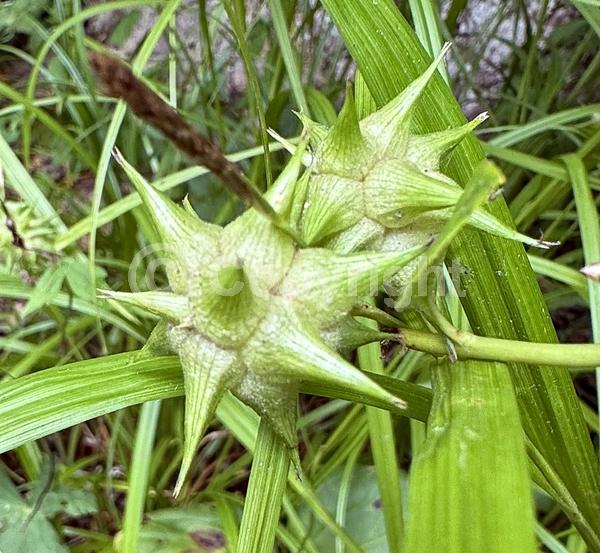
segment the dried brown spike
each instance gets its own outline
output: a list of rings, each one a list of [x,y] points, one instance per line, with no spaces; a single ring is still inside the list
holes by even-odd
[[[237,166],[228,160],[217,146],[195,130],[170,106],[136,76],[126,64],[116,57],[94,52],[90,56],[90,63],[102,82],[102,89],[105,94],[124,100],[136,115],[150,123],[168,137],[175,145],[198,163],[205,166],[215,174],[230,191],[277,222],[278,217],[271,206],[257,189],[241,172]]]

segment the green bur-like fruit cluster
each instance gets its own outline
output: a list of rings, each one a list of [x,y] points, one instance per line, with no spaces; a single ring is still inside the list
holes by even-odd
[[[118,157],[142,198],[168,254],[167,274],[172,292],[104,293],[106,297],[139,305],[163,317],[146,349],[162,344],[179,356],[183,368],[186,396],[184,457],[176,492],[180,490],[200,440],[223,394],[230,391],[267,421],[292,451],[296,451],[296,397],[301,382],[332,384],[399,409],[404,405],[342,358],[339,353],[381,338],[382,334],[358,324],[350,314],[352,307],[379,288],[385,278],[400,274],[423,251],[425,242],[439,229],[460,197],[461,188],[439,171],[441,157],[484,118],[480,118],[458,129],[422,136],[410,134],[412,107],[436,68],[437,60],[422,77],[413,83],[395,100],[359,123],[351,93],[331,130],[304,119],[313,148],[309,170],[300,177],[302,163],[306,161],[305,143],[298,146],[288,166],[265,196],[280,218],[297,227],[310,247],[300,249],[291,237],[258,212],[250,210],[223,228],[201,221],[189,207],[181,208],[150,186],[130,165]],[[539,244],[503,226],[483,209],[471,216],[470,224],[506,237]],[[373,249],[368,253],[350,253],[360,249]]]
[[[293,239],[256,211],[250,210],[224,228],[204,222],[189,210],[178,206],[147,184],[122,158],[121,163],[136,186],[159,234],[168,257],[167,273],[172,292],[157,291],[133,293],[103,292],[104,296],[141,306],[164,318],[153,334],[152,343],[162,340],[180,358],[184,375],[186,402],[184,459],[176,492],[180,489],[201,438],[223,394],[230,391],[268,421],[291,450],[296,446],[296,404],[299,385],[306,381],[340,386],[397,409],[405,405],[369,379],[336,352],[382,338],[380,334],[356,323],[349,313],[352,307],[362,298],[377,291],[385,276],[392,274],[419,254],[424,248],[415,248],[402,253],[363,253],[342,256],[321,248],[299,249]],[[301,164],[302,151],[300,149],[266,196],[279,215],[287,217]]]
[[[328,128],[300,115],[311,144],[310,177],[297,193],[295,202],[300,205],[296,223],[304,240],[310,245],[320,245],[344,254],[360,250],[383,251],[401,251],[427,242],[437,235],[449,218],[463,191],[459,185],[441,172],[441,166],[454,147],[487,117],[485,113],[461,127],[424,135],[412,134],[411,125],[416,104],[446,51],[446,47],[423,75],[410,84],[401,94],[377,111],[359,121],[355,102],[350,88],[336,124]],[[481,207],[470,216],[469,225],[508,239],[518,240],[530,245],[545,248],[550,244],[524,236],[503,224]],[[394,284],[400,289],[407,284],[417,266],[414,261],[398,273]]]

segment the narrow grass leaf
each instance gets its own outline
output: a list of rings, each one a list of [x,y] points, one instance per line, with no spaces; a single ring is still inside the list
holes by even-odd
[[[598,9],[600,6],[599,2],[594,2],[590,0],[572,0],[572,4],[576,7],[599,37],[600,35],[600,10]]]
[[[139,553],[139,542],[141,526],[143,519],[148,488],[150,465],[161,403],[160,401],[145,402],[141,408],[137,426],[130,470],[128,474],[128,490],[122,532],[121,549],[122,553]]]
[[[580,295],[587,300],[588,298],[588,284],[585,276],[578,271],[556,261],[531,254],[528,257],[534,271],[538,274],[552,279],[562,283],[570,287]]]
[[[290,39],[290,34],[282,5],[281,0],[269,0],[269,5],[275,32],[295,102],[300,110],[310,117],[310,112],[307,100],[304,93],[301,77],[297,62]]]
[[[161,4],[164,0],[118,0],[114,2],[108,2],[90,7],[77,13],[56,27],[52,33],[48,36],[41,48],[36,58],[36,61],[30,73],[26,91],[26,95],[27,103],[31,104],[34,99],[39,77],[42,70],[42,64],[58,39],[67,31],[71,28],[93,17],[108,11]],[[24,161],[28,166],[31,147],[31,127],[33,120],[27,111],[24,113],[22,133],[23,157]]]
[[[21,94],[5,83],[0,82],[0,94],[17,104],[22,104],[25,109],[25,113],[32,113],[52,132],[57,136],[63,139],[66,143],[88,167],[94,170],[96,166],[95,161],[86,148],[61,125],[61,123],[54,118],[42,108],[38,107],[25,96]]]
[[[594,197],[591,191],[584,163],[580,157],[574,154],[570,154],[562,157],[571,180],[577,212],[577,217],[586,266],[600,262],[600,227],[597,208]],[[600,282],[588,278],[589,303],[594,343],[600,343]],[[596,379],[600,382],[600,367],[596,367]]]
[[[151,359],[141,359],[138,352],[112,355],[73,363],[40,371],[20,378],[8,379],[0,383],[0,454],[9,451],[29,441],[40,438],[93,418],[142,402],[181,396],[184,392],[180,362],[176,356],[155,357]],[[403,399],[408,407],[402,414],[413,413],[420,421],[427,418],[431,401],[431,392],[426,388],[381,375],[369,374],[370,377],[395,396]],[[248,446],[254,443],[255,429],[247,425],[239,428],[232,424],[243,419],[237,410],[232,414],[226,425],[235,429],[243,443]],[[328,387],[318,390],[304,385],[301,391],[335,397],[338,393],[342,399],[354,401],[354,397],[345,397],[343,388]],[[220,405],[241,404],[226,394]],[[245,412],[253,412],[248,407]]]
[[[65,232],[67,228],[56,211],[22,164],[2,135],[0,133],[0,159],[1,169],[4,173],[7,181],[23,199],[36,215],[45,220],[58,232]]]
[[[254,457],[239,535],[237,553],[270,553],[273,549],[276,529],[278,524],[282,498],[286,488],[290,459],[290,454],[286,445],[267,423],[261,421],[254,450]]]
[[[368,407],[367,416],[371,449],[380,493],[388,546],[390,553],[399,553],[401,549],[404,529],[399,465],[397,456],[393,422],[391,414],[382,410]],[[374,343],[359,348],[358,353],[359,366],[364,370],[377,373],[384,373],[380,343]],[[376,323],[363,319],[363,324],[367,324],[373,328],[378,328]]]
[[[566,168],[561,163],[544,159],[509,148],[505,148],[487,142],[484,146],[486,153],[496,158],[521,168],[549,177],[568,182],[569,178]],[[590,176],[589,180],[591,187],[595,190],[600,190],[600,177]]]
[[[409,5],[416,33],[421,43],[430,56],[434,58],[441,49],[443,45],[444,41],[442,37],[439,16],[439,5],[431,0],[409,0]],[[447,71],[444,65],[440,63],[439,70],[446,81],[448,81],[448,76]]]
[[[86,315],[92,315],[120,329],[140,341],[144,341],[144,337],[136,327],[102,306],[73,296],[63,292],[58,292],[52,297],[47,299],[47,304],[56,306],[66,309],[70,309]],[[19,281],[0,275],[0,296],[13,299],[21,299],[30,300],[35,294],[35,289],[26,285]]]
[[[489,144],[500,147],[508,148],[545,132],[552,130],[568,129],[570,127],[562,127],[575,122],[581,119],[591,118],[600,114],[600,104],[590,104],[584,106],[567,109],[556,113],[551,114],[515,127],[515,128],[502,133],[497,136],[490,139]],[[495,129],[485,129],[485,132],[492,131]]]

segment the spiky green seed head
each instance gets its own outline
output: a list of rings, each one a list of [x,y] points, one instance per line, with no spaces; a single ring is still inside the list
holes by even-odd
[[[304,115],[300,116],[311,147],[310,176],[302,196],[298,196],[301,213],[298,218],[302,236],[306,243],[330,248],[343,253],[362,250],[401,251],[429,241],[441,230],[461,196],[462,188],[442,171],[443,162],[457,144],[488,117],[484,113],[462,126],[424,135],[413,134],[412,127],[413,114],[422,94],[446,51],[446,46],[428,69],[393,100],[367,117],[359,120],[352,92],[348,89],[345,102],[336,122],[330,129],[314,122]],[[526,237],[509,228],[480,207],[469,220],[470,225],[494,234],[540,247],[547,247],[546,243]],[[396,286],[401,287],[410,280],[417,263],[411,263],[396,275]]]
[[[358,392],[364,397],[386,402],[395,409],[404,405],[342,358],[337,351],[381,338],[380,334],[367,328],[362,334],[350,314],[352,307],[364,297],[377,291],[387,275],[392,274],[423,250],[416,248],[407,252],[341,255],[319,248],[299,249],[290,236],[276,227],[264,216],[253,210],[248,211],[224,228],[204,223],[154,189],[122,158],[117,157],[142,198],[169,256],[171,292],[156,291],[133,293],[101,292],[104,296],[144,307],[168,321],[161,327],[170,350],[178,354],[184,374],[186,401],[184,458],[176,489],[178,493],[191,466],[198,444],[223,394],[230,391],[268,421],[291,450],[296,444],[296,405],[298,389],[302,382],[334,384]],[[303,149],[299,149],[266,197],[280,215],[290,217],[295,189],[302,163]]]

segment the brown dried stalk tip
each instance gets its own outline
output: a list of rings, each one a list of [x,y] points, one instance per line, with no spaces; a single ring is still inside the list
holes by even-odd
[[[124,100],[136,115],[148,122],[162,132],[181,150],[198,163],[205,166],[217,176],[229,190],[247,203],[273,218],[277,217],[272,208],[241,172],[237,166],[226,158],[219,148],[191,127],[175,110],[138,78],[126,64],[116,57],[96,52],[92,52],[89,57],[90,62],[102,83],[102,91],[107,95]]]

